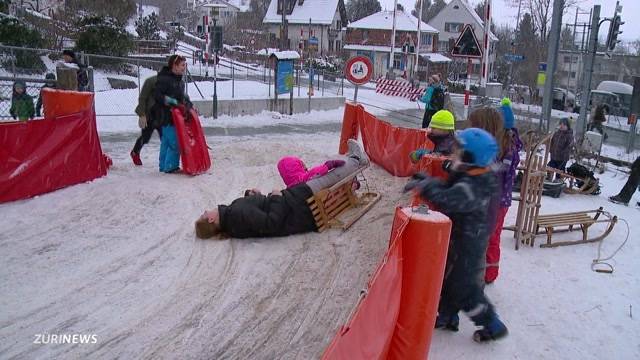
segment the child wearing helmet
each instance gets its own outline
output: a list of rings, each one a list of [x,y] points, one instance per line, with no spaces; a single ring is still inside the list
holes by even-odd
[[[492,228],[487,223],[489,204],[493,194],[497,189],[496,177],[489,166],[495,161],[499,149],[494,137],[486,131],[476,128],[469,128],[457,133],[458,150],[454,155],[449,177],[446,182],[418,173],[405,187],[405,191],[412,190],[435,206],[452,220],[453,224],[444,279],[435,327],[457,332],[459,322],[458,311],[463,310],[480,329],[474,333],[474,341],[481,342],[495,340],[507,335],[508,330],[498,317],[493,306],[484,293],[485,251]]]
[[[427,135],[428,139],[434,144],[434,149],[431,151],[425,148],[420,148],[410,153],[410,158],[413,163],[417,163],[423,156],[431,152],[441,154],[446,156],[452,154],[455,143],[455,120],[453,114],[446,110],[440,110],[433,115],[429,124],[429,131]]]

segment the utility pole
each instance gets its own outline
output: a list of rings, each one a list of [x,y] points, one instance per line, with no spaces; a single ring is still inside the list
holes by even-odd
[[[391,45],[390,54],[389,65],[388,69],[390,74],[393,70],[394,66],[394,51],[395,47],[396,27],[396,13],[398,0],[394,0],[393,16],[392,29],[392,34]]]
[[[543,120],[546,121],[546,127],[544,130],[549,131],[553,98],[554,80],[554,75],[556,68],[562,20],[562,14],[564,6],[564,0],[554,0],[553,7],[552,22],[549,37],[546,76],[544,88],[542,112],[540,121],[541,127],[543,123]]]
[[[589,36],[588,51],[585,57],[584,66],[583,84],[582,88],[583,90],[581,100],[580,112],[577,126],[576,127],[577,137],[582,138],[586,130],[586,123],[587,111],[590,105],[589,103],[593,68],[595,58],[597,49],[598,35],[600,16],[600,5],[595,5],[593,8],[590,32]]]
[[[417,33],[417,39],[415,51],[416,56],[414,68],[414,74],[415,78],[418,78],[418,70],[419,56],[421,40],[421,30],[422,16],[423,6],[424,0],[418,0],[420,1],[419,12],[418,20]]]
[[[511,44],[512,46],[512,54],[515,54],[516,48],[516,41],[518,38],[518,36],[520,21],[521,8],[522,0],[519,1],[517,16],[517,21],[514,36],[514,38]],[[507,82],[506,90],[508,93],[510,85],[513,83],[513,77],[514,61],[510,62],[509,74]]]
[[[281,2],[282,6],[282,11],[281,38],[281,50],[288,50],[288,29],[286,17],[287,7],[287,1],[285,0],[278,0]]]
[[[481,86],[480,94],[486,94],[486,87],[489,71],[489,60],[490,38],[491,12],[491,0],[485,0],[484,18],[484,25],[483,54],[482,63]]]

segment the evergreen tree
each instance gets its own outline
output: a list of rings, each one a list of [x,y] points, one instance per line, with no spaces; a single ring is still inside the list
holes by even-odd
[[[124,29],[124,25],[113,18],[105,16],[88,16],[81,19],[78,24],[80,30],[77,37],[76,46],[78,50],[92,54],[114,56],[126,56],[133,47],[132,36]],[[107,60],[95,59],[91,64],[95,66],[107,66],[119,65],[118,62]]]
[[[348,16],[350,22],[353,22],[378,12],[382,9],[379,0],[350,0],[346,5],[347,16]]]
[[[144,17],[139,16],[135,23],[136,31],[140,39],[151,40],[157,40],[160,38],[159,34],[158,17],[154,12],[149,15]]]
[[[436,0],[432,2],[431,0],[421,0],[424,1],[422,16],[422,21],[426,23],[435,17],[440,11],[446,7],[447,3],[443,0]],[[419,19],[420,0],[416,0],[412,14]]]
[[[22,23],[18,19],[11,17],[4,17],[0,19],[0,44],[11,46],[30,48],[40,48],[43,44],[43,40],[40,33],[36,30],[29,27]],[[14,65],[21,72],[33,72],[40,73],[45,70],[45,66],[41,59],[34,52],[25,50],[3,50],[4,53],[15,56],[15,65],[13,63],[14,59],[7,57],[3,64],[6,68],[11,69]]]
[[[66,12],[74,16],[77,14],[104,16],[112,17],[125,24],[136,12],[136,4],[134,0],[66,0],[64,3]]]

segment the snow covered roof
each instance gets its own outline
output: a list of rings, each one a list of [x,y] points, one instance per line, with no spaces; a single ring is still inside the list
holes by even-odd
[[[373,29],[392,30],[393,24],[393,11],[383,10],[354,22],[348,25],[348,28],[369,29]],[[403,31],[417,31],[418,19],[412,15],[400,10],[396,10],[396,30]],[[440,32],[423,21],[421,24],[421,32],[432,33],[436,33]]]
[[[464,7],[473,18],[476,23],[476,25],[483,29],[484,25],[484,21],[478,15],[473,7],[469,4],[467,0],[452,0],[445,8],[453,7],[461,5]],[[499,39],[490,30],[489,34],[491,41],[496,41]],[[492,11],[491,17],[495,17],[497,15]],[[440,12],[436,16],[440,15]],[[445,10],[443,9],[441,13]]]
[[[246,12],[250,10],[250,0],[227,0],[228,3],[238,8],[240,12]]]
[[[365,51],[386,52],[390,52],[391,48],[390,46],[365,45],[349,44],[348,45],[344,45],[343,49],[348,50]],[[402,49],[397,47],[394,48],[394,52],[402,53]]]
[[[280,60],[284,60],[299,59],[300,55],[295,51],[294,51],[288,50],[290,51],[278,51],[274,52],[269,56],[274,56],[278,59]]]
[[[291,14],[287,14],[286,18],[289,23],[296,24],[308,24],[310,19],[312,24],[319,24],[328,25],[332,23],[339,5],[340,0],[306,0],[300,6],[297,0]],[[263,21],[265,23],[280,23],[282,19],[282,15],[277,13],[277,8],[278,0],[271,0]]]
[[[435,63],[443,63],[449,62],[453,61],[449,58],[441,54],[437,53],[421,53],[420,56],[425,59],[426,59],[430,62]]]

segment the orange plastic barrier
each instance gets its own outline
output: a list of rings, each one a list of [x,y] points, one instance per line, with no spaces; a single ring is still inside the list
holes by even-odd
[[[93,94],[50,90],[44,90],[43,97],[46,119],[23,122],[10,122],[0,123],[0,188],[0,203],[28,198],[40,194],[52,191],[71,185],[88,181],[106,175],[110,159],[103,154],[97,132],[95,113],[93,109]],[[59,104],[65,104],[66,108]]]
[[[402,177],[411,175],[418,170],[418,166],[410,161],[409,155],[411,151],[421,148],[433,149],[434,145],[427,137],[426,130],[397,127],[380,120],[364,110],[363,106],[345,102],[345,107],[340,142],[339,153],[344,154],[347,150],[347,139],[352,138],[357,139],[358,129],[362,135],[364,149],[374,163],[378,164],[393,175]]]
[[[451,223],[447,217],[437,212],[426,214],[419,213],[410,208],[397,207],[391,232],[389,249],[369,282],[367,295],[358,305],[352,318],[338,332],[324,353],[321,359],[381,359],[385,358],[406,359],[425,359],[428,353],[444,273]]]
[[[93,105],[93,93],[87,92],[68,91],[62,90],[56,90],[44,88],[42,92],[43,99],[44,117],[46,119],[51,119],[67,115],[78,113],[92,109]]]
[[[348,151],[348,147],[347,143],[348,139],[357,139],[358,137],[359,124],[358,119],[359,115],[364,111],[362,106],[352,103],[346,102],[344,111],[342,128],[340,140],[339,150],[339,154],[343,155]]]
[[[452,223],[449,218],[439,212],[431,211],[426,214],[417,212],[415,208],[396,208],[396,217],[403,216],[409,216],[410,220],[402,235],[402,250],[403,258],[401,303],[395,330],[386,359],[426,359],[428,354],[435,322],[444,273]]]
[[[383,260],[379,264],[377,269],[368,284],[366,295],[358,305],[353,316],[346,325],[342,326],[322,356],[323,360],[336,359],[354,360],[359,359],[379,359],[384,357],[388,350],[392,335],[396,325],[396,320],[399,312],[402,280],[402,245],[398,238],[392,240]]]

